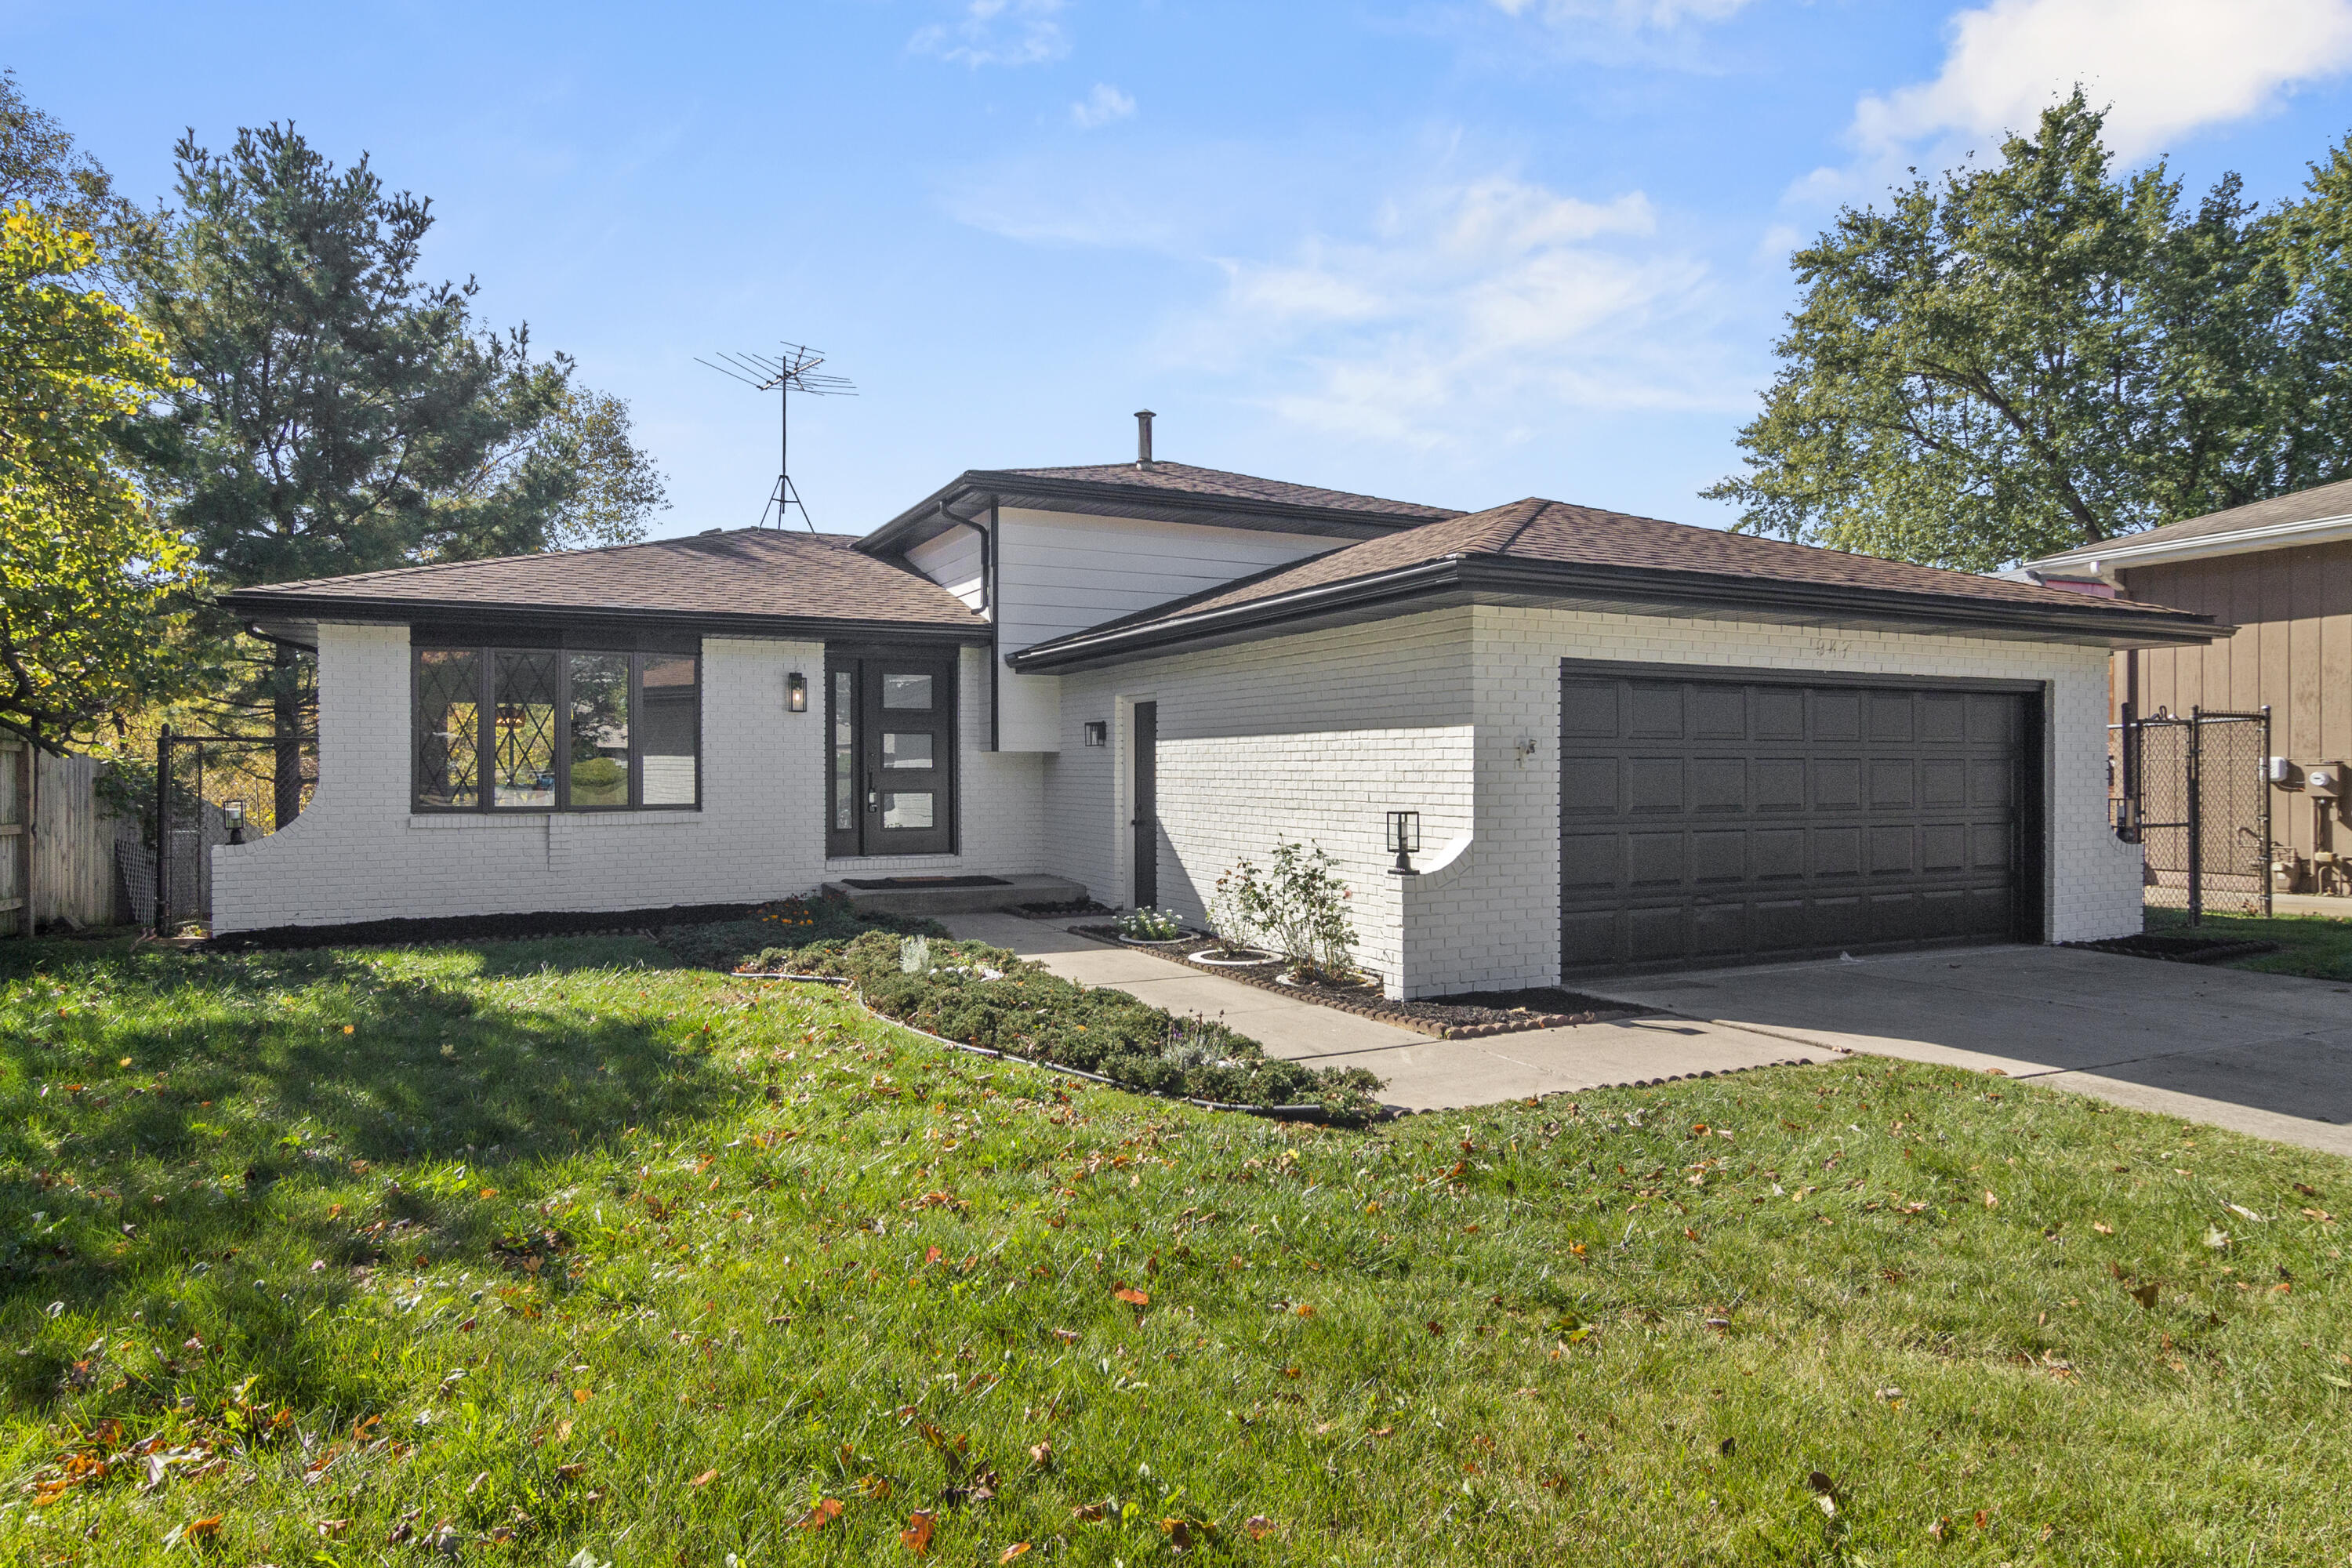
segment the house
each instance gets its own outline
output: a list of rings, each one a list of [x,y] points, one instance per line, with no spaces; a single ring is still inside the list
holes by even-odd
[[[631,910],[772,898],[845,879],[1055,876],[1110,904],[1157,904],[1199,918],[1220,874],[1286,836],[1323,846],[1350,887],[1361,962],[1397,996],[1554,982],[1570,973],[1971,939],[2069,941],[2138,930],[2140,863],[2107,828],[2100,731],[2110,649],[2203,643],[2207,617],[1531,499],[1469,514],[1150,459],[1128,464],[967,472],[862,538],[742,531],[562,554],[439,564],[240,591],[225,601],[259,633],[318,650],[320,781],[311,809],[268,839],[215,851],[214,928],[223,932],[475,913]],[[1421,850],[1395,875],[1388,817],[1417,813]]]
[[[2224,633],[2211,641],[2129,647],[2114,655],[2109,721],[2117,721],[2126,703],[2137,714],[2270,710],[2270,753],[2285,762],[2273,781],[2271,834],[2286,850],[2286,890],[2352,894],[2344,862],[2352,859],[2344,788],[2325,780],[2352,757],[2352,479],[2183,521],[2022,564],[2020,576],[2126,601],[2198,612],[2222,623]]]

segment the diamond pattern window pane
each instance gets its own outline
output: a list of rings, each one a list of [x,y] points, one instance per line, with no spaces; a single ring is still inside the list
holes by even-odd
[[[549,809],[554,807],[557,730],[557,653],[551,651],[497,651],[492,722],[494,806]]]
[[[473,808],[479,805],[479,656],[475,650],[425,649],[418,652],[416,731],[418,738],[418,773],[415,804],[420,808]]]

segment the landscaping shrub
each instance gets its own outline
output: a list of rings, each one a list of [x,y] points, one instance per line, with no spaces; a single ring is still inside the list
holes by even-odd
[[[1082,987],[1005,950],[977,942],[913,939],[873,931],[845,942],[836,939],[759,952],[746,966],[759,971],[847,977],[874,1010],[934,1035],[1101,1075],[1122,1084],[1194,1099],[1252,1105],[1316,1104],[1340,1120],[1366,1119],[1375,1110],[1380,1080],[1363,1068],[1316,1069],[1266,1056],[1259,1044],[1217,1023],[1176,1016],[1119,991]]]
[[[837,895],[809,895],[788,898],[759,908],[744,920],[665,928],[658,935],[661,944],[688,965],[731,971],[743,967],[749,955],[781,945],[798,946],[826,940],[847,941],[871,931],[938,936],[947,936],[946,927],[929,918],[856,910],[849,900]]]
[[[1346,980],[1356,972],[1351,953],[1358,938],[1346,907],[1353,893],[1331,870],[1328,855],[1318,846],[1278,839],[1268,866],[1262,869],[1251,859],[1239,860],[1219,881],[1209,910],[1211,928],[1229,948],[1256,947],[1280,953],[1299,969]]]

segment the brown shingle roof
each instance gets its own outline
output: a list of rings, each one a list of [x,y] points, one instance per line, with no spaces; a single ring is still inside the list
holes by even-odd
[[[1379,518],[1422,521],[1439,521],[1461,515],[1457,510],[1286,482],[1169,461],[1156,461],[1148,468],[1129,463],[1001,470],[1024,478],[1139,488],[1190,495],[1362,512]]]
[[[2021,624],[2040,616],[2118,627],[2167,626],[2177,634],[2209,625],[2206,617],[2103,600],[2056,589],[1530,498],[1496,508],[1359,542],[1032,648],[1020,657],[1114,638],[1141,643],[1184,626],[1329,589],[1450,562],[1508,563],[1534,568],[1591,569],[1585,583],[1614,573],[1622,593],[1637,598],[1645,588],[1667,595],[1703,583],[1722,597],[1736,600],[1746,584],[1760,600],[1766,589],[1805,588],[1876,598],[1878,603],[1979,606],[1979,622],[2012,609]]]
[[[2025,563],[2033,566],[2098,558],[2110,552],[2182,543],[2304,522],[2327,521],[2352,516],[2352,479],[2322,485],[2127,534]]]
[[[987,624],[948,591],[903,566],[857,552],[852,537],[751,529],[589,550],[430,564],[246,589],[223,596],[229,608],[248,616],[330,613],[337,606],[436,611],[533,610],[861,622],[982,631]]]

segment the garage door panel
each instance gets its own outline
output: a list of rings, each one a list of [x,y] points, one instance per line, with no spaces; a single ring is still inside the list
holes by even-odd
[[[1748,879],[1748,849],[1750,835],[1747,829],[1693,832],[1690,836],[1690,878],[1696,884],[1744,883]]]
[[[1769,757],[1756,759],[1751,771],[1754,808],[1760,813],[1781,813],[1804,811],[1806,764],[1802,757]]]
[[[1628,811],[1636,814],[1680,813],[1684,808],[1684,784],[1685,758],[1630,757],[1625,765]]]
[[[1689,774],[1692,810],[1696,813],[1723,814],[1746,812],[1748,802],[1748,763],[1745,758],[1701,757],[1692,761]]]
[[[1680,683],[1667,685],[1629,681],[1626,693],[1627,734],[1633,739],[1656,738],[1679,739],[1685,737],[1685,687]]]
[[[1863,735],[1863,693],[1853,689],[1818,689],[1806,693],[1811,714],[1811,739],[1817,743],[1859,742]]]
[[[1748,735],[1748,707],[1746,689],[1736,687],[1717,687],[1701,686],[1693,689],[1690,709],[1693,737],[1701,740],[1746,739]]]
[[[1668,832],[1628,834],[1625,853],[1628,886],[1635,889],[1654,889],[1663,885],[1678,885],[1686,880],[1685,850],[1686,835],[1679,830]]]
[[[1563,687],[1563,732],[1565,737],[1614,739],[1620,734],[1620,683],[1616,681],[1580,680],[1568,680]]]
[[[2021,696],[1933,689],[1811,686],[1696,675],[1685,680],[1564,679],[1561,781],[1563,963],[1568,968],[1661,963],[2010,934],[2021,903],[2016,879],[2019,762],[2030,709]]]
[[[1811,804],[1815,813],[1856,811],[1861,807],[1863,797],[1863,772],[1861,759],[1854,757],[1817,757],[1809,761],[1812,786]]]
[[[1561,809],[1566,815],[1615,816],[1622,811],[1619,788],[1622,763],[1615,758],[1572,757],[1563,762],[1561,780]]]
[[[1857,827],[1823,827],[1810,830],[1808,847],[1812,877],[1819,879],[1853,879],[1861,876],[1863,868],[1862,830]]]
[[[1869,763],[1870,809],[1874,812],[1893,811],[1910,812],[1916,804],[1915,763],[1911,758],[1872,758]]]

